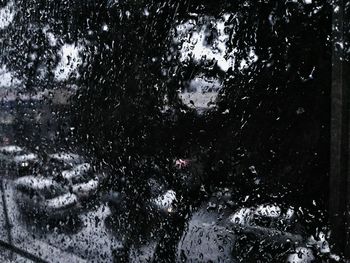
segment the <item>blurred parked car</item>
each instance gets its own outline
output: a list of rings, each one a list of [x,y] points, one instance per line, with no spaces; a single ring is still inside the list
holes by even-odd
[[[103,178],[100,174],[93,171],[92,167],[89,163],[85,162],[84,158],[78,154],[61,152],[61,153],[50,154],[48,160],[48,169],[52,175],[59,181],[61,181],[70,188],[70,190],[80,198],[85,200],[92,196],[96,194],[100,184]]]
[[[166,187],[155,180],[150,178],[148,185],[151,197],[149,199],[145,198],[144,202],[142,206],[145,213],[148,213],[150,217],[160,217],[165,218],[170,217],[176,214],[176,205],[177,199],[176,192],[170,189],[166,189]],[[129,209],[126,203],[127,202],[125,194],[115,191],[110,191],[105,197],[104,199],[108,204],[113,214],[119,215],[121,211],[125,209]]]
[[[93,172],[90,163],[83,163],[75,166],[71,169],[62,171],[61,175],[65,182],[71,187],[71,191],[75,194],[81,199],[85,200],[92,196],[96,194],[99,186],[99,180],[97,176]]]
[[[66,169],[73,168],[74,165],[76,165],[80,164],[84,162],[83,157],[79,155],[74,153],[64,152],[58,152],[60,153],[56,153],[50,154],[48,156],[48,160],[50,164],[55,164],[53,163],[59,164]]]
[[[63,153],[61,154],[53,154],[46,156],[46,162],[41,166],[41,171],[34,175],[25,176],[15,180],[15,188],[18,194],[17,201],[24,212],[34,212],[38,214],[47,214],[51,216],[71,214],[76,214],[80,212],[83,205],[94,202],[100,185],[100,177],[95,174],[90,164],[85,162],[81,156],[74,154]]]
[[[307,209],[285,205],[278,203],[265,203],[246,206],[246,199],[240,201],[235,197],[233,189],[225,188],[218,188],[212,195],[197,208],[193,210],[180,239],[177,249],[177,262],[197,262],[198,258],[200,262],[267,262],[300,263],[323,262],[340,262],[340,257],[332,253],[331,248],[328,242],[329,236],[328,228],[319,224],[315,227],[309,225],[314,223],[305,219],[309,213]]]
[[[51,178],[47,178],[38,176],[28,176],[17,179],[15,182],[16,198],[18,206],[25,212],[37,216],[47,216],[53,218],[60,218],[78,213],[80,205],[79,206],[78,198],[74,193],[70,193],[67,188],[63,186]]]
[[[0,147],[0,167],[7,173],[12,171],[18,176],[27,175],[31,174],[38,168],[40,160],[37,154],[30,152],[24,148],[16,145],[8,145]]]
[[[331,254],[330,247],[325,234],[320,230],[316,237],[312,236],[307,236],[303,230],[302,220],[293,207],[284,208],[283,206],[272,204],[264,204],[253,207],[246,207],[240,208],[229,217],[229,225],[240,235],[259,242],[265,246],[270,248],[272,247],[277,249],[282,247],[287,248],[286,262],[295,263],[308,263],[315,262],[316,258],[338,259],[336,255]]]

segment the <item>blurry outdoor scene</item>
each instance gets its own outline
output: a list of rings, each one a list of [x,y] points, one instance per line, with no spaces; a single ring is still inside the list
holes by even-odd
[[[350,55],[349,34],[350,2],[343,0],[246,0],[242,1],[152,0],[0,0],[0,262],[288,262],[292,263],[331,262],[350,262],[350,126],[349,67]]]

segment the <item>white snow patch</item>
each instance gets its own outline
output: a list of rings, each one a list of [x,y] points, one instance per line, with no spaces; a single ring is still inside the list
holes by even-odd
[[[63,81],[68,79],[71,75],[76,75],[74,76],[78,77],[77,69],[80,63],[81,64],[82,63],[82,59],[79,54],[83,47],[81,45],[69,44],[64,44],[60,50],[61,60],[57,66],[55,70],[55,79],[59,81]]]
[[[252,63],[256,62],[258,58],[253,48],[250,48],[250,49],[247,59],[242,59],[242,60],[240,64],[240,69],[244,69],[249,67]]]
[[[83,175],[88,172],[91,168],[91,165],[88,163],[82,163],[84,164],[80,164],[74,167],[73,169],[67,170],[62,171],[62,175],[65,179],[69,180],[73,180],[74,177],[78,177]]]
[[[247,225],[250,221],[252,218],[252,213],[253,213],[252,209],[248,208],[241,208],[241,209],[234,213],[230,218],[231,223],[241,225]]]
[[[199,114],[204,112],[206,110],[211,108],[215,106],[215,103],[222,86],[219,80],[215,78],[196,77],[190,81],[189,85],[184,91],[179,93],[179,97],[185,105],[191,108],[195,108]]]
[[[30,154],[25,154],[17,156],[14,157],[14,161],[17,162],[22,162],[33,161],[39,158],[38,157],[37,155],[33,153],[28,153]]]
[[[107,24],[103,24],[102,29],[102,30],[107,32],[109,29],[108,25]]]
[[[55,186],[55,182],[52,179],[39,176],[27,176],[19,178],[15,181],[15,185],[18,187],[22,186],[25,187],[41,191],[39,190],[47,189],[53,186]]]
[[[19,79],[14,76],[13,72],[8,71],[6,65],[2,65],[2,67],[0,67],[0,88],[6,88],[16,86],[20,84],[21,82]]]
[[[259,205],[255,211],[255,214],[259,216],[267,217],[276,218],[281,216],[281,209],[279,206],[273,205]]]
[[[194,20],[190,20],[177,26],[175,30],[176,32],[176,37],[174,37],[174,42],[177,43],[182,44],[180,52],[180,61],[183,62],[192,59],[198,62],[202,60],[210,61],[214,60],[220,68],[221,70],[225,71],[234,66],[234,59],[232,54],[226,56],[227,47],[227,43],[229,39],[229,34],[225,33],[225,21],[228,19],[229,15],[224,15],[222,19],[214,19],[210,17],[204,17],[203,19],[209,21],[198,26]],[[217,33],[211,43],[207,43],[207,40],[211,33],[215,29]],[[210,26],[214,27],[211,29],[208,27]]]
[[[85,195],[87,195],[97,190],[99,184],[98,180],[96,180],[92,179],[87,182],[79,184],[77,184],[73,185],[72,190],[72,191],[78,195],[80,194]]]
[[[308,244],[316,246],[317,250],[321,253],[324,254],[329,253],[331,252],[329,244],[326,238],[326,234],[321,231],[318,235],[318,237],[316,240],[312,235],[308,240]]]
[[[49,41],[49,45],[53,47],[57,45],[57,39],[53,33],[51,32],[47,32],[46,35]]]
[[[78,201],[78,199],[76,195],[70,193],[66,193],[66,194],[58,196],[58,197],[48,200],[47,199],[46,206],[50,209],[60,209],[65,207],[70,206],[77,203]]]
[[[80,159],[81,158],[78,154],[63,152],[59,152],[61,153],[57,153],[51,154],[49,156],[50,158],[62,161],[67,162],[67,163],[76,161]]]
[[[172,190],[168,190],[167,192],[162,195],[158,197],[154,200],[155,205],[162,209],[166,210],[169,212],[171,212],[174,200],[175,202],[176,200],[176,193]]]
[[[15,14],[14,5],[13,1],[9,1],[7,5],[5,7],[1,8],[0,9],[0,30],[3,29],[4,29],[9,26],[12,22],[14,18]]]
[[[15,145],[6,145],[8,146],[4,146],[0,147],[0,151],[1,153],[12,154],[18,153],[23,151],[24,149],[22,147]]]
[[[287,262],[300,263],[310,263],[314,261],[315,259],[315,258],[311,249],[310,248],[302,247],[298,247],[297,249],[296,247],[295,253],[292,254],[288,257]]]

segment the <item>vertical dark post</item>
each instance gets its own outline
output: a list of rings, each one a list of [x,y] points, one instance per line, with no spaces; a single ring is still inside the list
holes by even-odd
[[[331,107],[331,158],[330,181],[330,197],[330,219],[332,230],[333,243],[336,244],[336,250],[340,253],[344,253],[345,257],[350,257],[350,153],[350,80],[349,54],[347,54],[347,45],[349,22],[349,13],[346,9],[347,0],[334,0],[332,25],[333,29],[332,38],[333,42],[332,67],[333,65],[332,80]]]

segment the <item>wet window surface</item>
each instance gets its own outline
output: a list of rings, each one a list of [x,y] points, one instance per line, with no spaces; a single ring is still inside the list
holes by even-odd
[[[0,262],[296,262],[346,262],[349,257],[349,191],[347,165],[348,124],[346,87],[349,82],[349,31],[348,15],[350,4],[345,1],[294,0],[282,1],[193,1],[44,0],[0,0]],[[340,137],[340,158],[331,146]],[[341,179],[335,181],[338,161]]]

